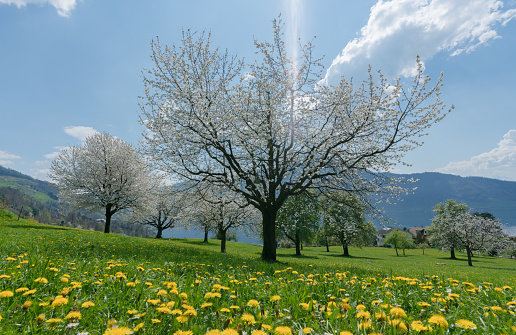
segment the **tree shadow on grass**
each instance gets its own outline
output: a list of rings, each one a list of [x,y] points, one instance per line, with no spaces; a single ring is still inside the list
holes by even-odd
[[[18,225],[14,224],[8,224],[4,227],[19,229],[30,229],[49,230],[68,230],[68,229],[63,227],[57,226],[46,225],[30,224],[22,224]]]
[[[303,254],[299,255],[291,254],[277,254],[277,258],[283,258],[287,257],[290,258],[292,257],[298,259],[319,259],[319,257],[315,256],[308,256]]]
[[[344,256],[344,254],[329,254],[324,256],[337,258],[344,259],[357,259],[374,260],[379,260],[380,258],[371,257],[361,256],[350,255],[348,256]]]
[[[208,240],[208,242],[204,242],[203,240],[194,239],[182,238],[166,238],[169,240],[182,243],[194,245],[199,246],[205,246],[218,245],[217,243],[213,243]]]

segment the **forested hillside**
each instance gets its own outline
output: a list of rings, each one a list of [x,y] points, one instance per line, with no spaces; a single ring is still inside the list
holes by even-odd
[[[11,169],[0,166],[0,208],[9,209],[14,213],[24,218],[32,218],[42,223],[100,231],[103,231],[103,222],[97,221],[103,218],[101,213],[83,213],[67,206],[59,202],[57,188],[51,183],[33,178]],[[145,237],[153,235],[147,227],[135,224],[125,223],[121,220],[115,219],[112,224],[112,232],[120,234]]]

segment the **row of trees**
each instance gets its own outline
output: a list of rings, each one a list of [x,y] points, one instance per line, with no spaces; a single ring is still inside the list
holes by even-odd
[[[145,129],[141,152],[150,159],[153,170],[163,171],[181,183],[197,187],[206,185],[215,190],[215,199],[223,191],[238,195],[238,207],[251,206],[261,217],[261,234],[263,238],[262,260],[276,261],[278,215],[289,198],[309,192],[340,194],[344,197],[353,197],[368,213],[373,213],[377,202],[408,191],[386,173],[397,164],[403,164],[403,155],[422,144],[421,138],[431,126],[442,119],[446,113],[445,104],[439,99],[443,76],[432,86],[430,78],[423,73],[424,65],[417,58],[417,72],[412,82],[404,86],[400,78],[390,83],[380,74],[369,70],[366,81],[358,84],[344,78],[333,85],[324,82],[324,71],[311,43],[299,46],[296,59],[289,57],[285,44],[281,20],[273,20],[274,35],[272,42],[254,42],[259,59],[249,64],[212,46],[209,35],[185,31],[179,45],[166,46],[160,43],[159,39],[151,42],[153,67],[143,74],[145,93],[141,103],[141,122]],[[84,150],[73,147],[64,151],[53,163],[51,175],[67,200],[82,207],[101,206],[105,212],[107,233],[111,216],[115,213],[146,204],[145,199],[156,187],[148,167],[130,146],[102,134],[85,141]],[[344,246],[359,233],[353,229],[337,231]],[[106,150],[108,141],[120,148],[110,153]],[[329,215],[325,220],[328,224],[338,222],[336,216]],[[349,220],[354,219],[352,213],[344,213]],[[105,158],[112,154],[112,161]]]

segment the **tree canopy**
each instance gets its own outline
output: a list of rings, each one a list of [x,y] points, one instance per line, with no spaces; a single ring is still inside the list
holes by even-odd
[[[155,186],[151,170],[135,149],[129,144],[107,133],[97,133],[86,138],[82,147],[74,146],[63,149],[59,155],[53,160],[49,175],[56,183],[60,191],[60,198],[77,208],[93,210],[104,210],[106,222],[104,232],[109,234],[112,215],[130,209],[140,209],[148,204],[149,195]]]
[[[209,34],[185,31],[180,45],[165,46],[157,39],[151,42],[151,58],[154,66],[142,74],[146,92],[141,103],[141,122],[146,128],[144,144],[146,154],[153,158],[157,168],[172,173],[178,180],[210,183],[227,188],[239,194],[262,214],[263,238],[262,260],[276,261],[276,219],[278,211],[289,196],[298,195],[309,189],[339,190],[354,193],[364,205],[372,208],[376,201],[374,197],[389,196],[401,190],[385,172],[402,162],[405,154],[422,144],[421,139],[431,125],[441,120],[446,113],[445,104],[439,99],[443,76],[433,85],[430,78],[423,73],[423,65],[418,59],[418,72],[406,89],[400,79],[391,84],[380,74],[370,70],[368,80],[358,84],[344,78],[335,85],[320,84],[324,74],[319,59],[314,56],[314,46],[310,43],[299,46],[299,57],[293,58],[286,51],[281,21],[273,20],[274,33],[272,42],[255,41],[258,58],[255,62],[247,65],[241,60],[212,46]]]

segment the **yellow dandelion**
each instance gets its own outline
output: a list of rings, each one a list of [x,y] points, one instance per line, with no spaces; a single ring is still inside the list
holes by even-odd
[[[69,313],[65,316],[65,319],[70,320],[80,320],[82,316],[80,312],[78,311],[73,311]]]
[[[353,333],[349,331],[342,331],[338,334],[341,335],[353,335]]]
[[[213,303],[206,302],[204,303],[199,307],[204,308],[210,307],[214,304]]]
[[[184,300],[187,300],[188,298],[188,297],[187,293],[182,292],[182,293],[179,294],[179,297]]]
[[[303,328],[303,334],[309,334],[313,332],[313,328],[308,327],[304,327],[306,328]]]
[[[356,318],[363,319],[361,320],[366,320],[370,319],[371,316],[369,312],[365,311],[360,311],[356,314]]]
[[[15,292],[18,293],[24,292],[30,290],[26,287],[22,287],[17,289],[16,288]]]
[[[133,331],[136,332],[140,330],[142,327],[143,329],[144,323],[145,322],[142,322],[138,324],[134,327]]]
[[[405,312],[402,308],[398,307],[392,307],[390,311],[390,315],[394,317],[395,318],[406,318],[407,316]]]
[[[32,306],[33,302],[31,301],[25,301],[23,305],[21,306],[24,308],[28,308]]]
[[[156,304],[160,303],[161,300],[159,299],[148,299],[147,302],[153,305],[158,305]]]
[[[195,309],[187,309],[183,314],[184,316],[188,316],[192,317],[197,316],[197,313]]]
[[[51,306],[53,308],[67,304],[68,304],[68,298],[63,297],[61,296],[57,296],[52,303]]]
[[[247,305],[251,307],[257,307],[259,306],[259,302],[257,300],[253,299],[252,299],[248,301]]]
[[[261,330],[256,330],[252,332],[251,335],[267,335],[267,333],[265,331]]]
[[[157,296],[162,296],[167,294],[167,291],[162,289],[163,290],[159,290],[157,293]]]
[[[449,326],[449,325],[445,317],[441,315],[437,314],[433,314],[428,320],[428,322],[436,327],[443,328],[448,328]]]
[[[185,331],[179,330],[175,332],[174,331],[173,335],[193,335],[193,332],[191,331]]]
[[[280,300],[282,298],[278,295],[275,295],[271,297],[270,300],[271,302],[275,302]]]
[[[6,291],[1,291],[0,294],[0,298],[8,298],[13,296],[14,294],[13,292],[9,290],[4,290]]]
[[[489,308],[493,311],[502,312],[504,311],[503,308],[502,308],[498,306],[493,306]]]
[[[138,313],[138,310],[132,309],[130,311],[129,309],[126,313],[130,315],[134,315]]]
[[[183,315],[176,317],[176,320],[180,323],[186,323],[188,321],[188,317]]]
[[[82,302],[81,307],[86,308],[92,307],[96,305],[91,301],[87,301],[83,303]]]
[[[246,313],[241,316],[241,320],[246,324],[248,325],[253,324],[255,323],[255,319],[253,315],[251,314]]]
[[[464,319],[460,319],[455,322],[455,325],[464,329],[470,329],[472,330],[477,329],[477,326],[472,322]]]
[[[237,335],[239,334],[237,330],[232,328],[227,327],[224,331],[220,332],[221,335]]]
[[[413,321],[410,326],[411,329],[417,332],[422,332],[431,331],[434,329],[430,326],[426,326],[420,321]]]
[[[404,332],[404,333],[408,332],[408,329],[406,324],[400,319],[396,318],[394,319],[389,321],[389,324],[395,328]]]
[[[181,310],[179,309],[174,309],[171,314],[176,315],[181,315],[183,314]]]
[[[307,303],[300,303],[299,306],[301,306],[303,310],[308,310],[309,308],[309,304]]]
[[[229,313],[230,311],[230,309],[226,308],[221,308],[220,311],[222,313]]]
[[[22,295],[25,296],[34,294],[37,290],[38,289],[31,289],[33,290],[29,290],[23,293]]]
[[[364,330],[368,329],[372,327],[372,322],[368,321],[363,321],[359,323],[359,329],[363,329]]]
[[[366,306],[362,304],[360,304],[356,306],[357,311],[358,310],[362,310],[362,311],[366,310]]]
[[[429,307],[432,305],[426,302],[420,302],[417,304],[421,307]]]
[[[52,318],[45,321],[47,323],[56,323],[63,322],[63,320],[59,318]]]
[[[279,326],[275,328],[274,333],[277,335],[292,335],[292,331],[290,327],[284,326]]]
[[[207,335],[215,335],[220,334],[220,331],[217,329],[213,329],[204,334]]]
[[[35,278],[34,282],[45,284],[49,283],[48,282],[48,280],[44,277],[40,277],[36,279]]]
[[[112,327],[114,328],[109,328],[102,334],[105,335],[123,335],[132,334],[133,332],[130,328],[126,327]]]
[[[164,314],[172,314],[172,310],[171,310],[167,307],[159,307],[155,309],[157,310],[155,311],[157,311]]]

